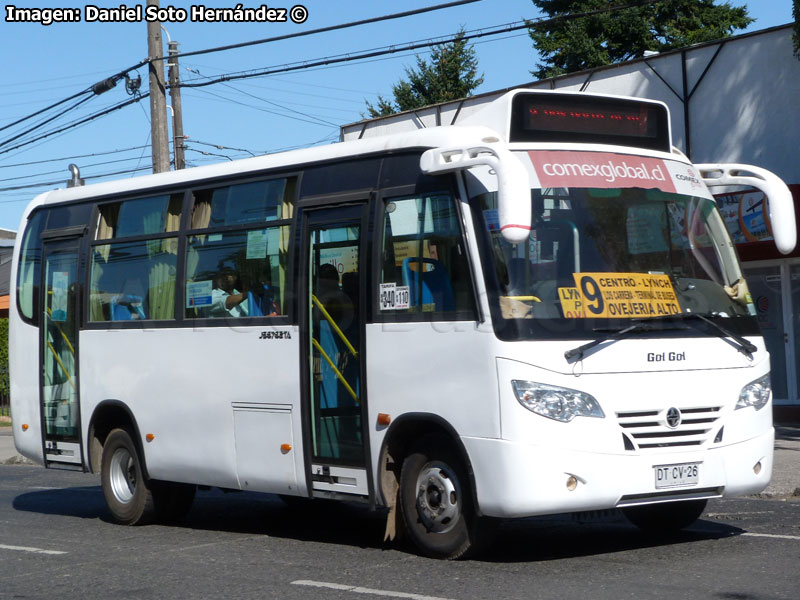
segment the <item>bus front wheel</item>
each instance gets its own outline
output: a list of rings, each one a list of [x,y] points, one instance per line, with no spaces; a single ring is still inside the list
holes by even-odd
[[[151,523],[156,517],[154,494],[144,476],[136,446],[128,432],[123,429],[114,429],[109,434],[104,444],[101,465],[101,478],[104,497],[114,520],[124,525],[137,525]]]
[[[400,483],[400,507],[406,531],[409,537],[423,554],[433,557],[451,559],[462,558],[475,548],[476,521],[469,492],[469,482],[462,462],[457,455],[441,442],[431,438],[416,446],[403,462]]]
[[[629,521],[640,529],[648,533],[663,534],[678,531],[694,523],[703,512],[708,500],[690,500],[685,501],[662,503],[628,507],[623,509],[623,513]]]

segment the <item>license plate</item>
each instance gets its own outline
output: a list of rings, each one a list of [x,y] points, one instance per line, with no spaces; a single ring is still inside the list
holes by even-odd
[[[655,485],[657,489],[685,486],[697,485],[699,481],[699,469],[700,463],[685,463],[681,464],[661,465],[654,467]]]

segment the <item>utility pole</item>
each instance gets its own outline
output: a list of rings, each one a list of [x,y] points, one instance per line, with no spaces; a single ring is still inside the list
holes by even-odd
[[[178,42],[169,41],[169,67],[168,71],[169,75],[170,93],[173,117],[173,140],[174,166],[176,170],[185,168],[184,143],[184,138],[182,122],[182,115],[180,85],[178,54]]]
[[[162,61],[156,61],[152,60],[163,55],[163,47],[159,22],[147,22],[148,56],[151,60],[149,64],[149,80],[152,152],[153,173],[170,171],[169,148],[166,115],[165,84],[164,79],[164,66]],[[159,0],[147,0],[147,5],[159,8]]]

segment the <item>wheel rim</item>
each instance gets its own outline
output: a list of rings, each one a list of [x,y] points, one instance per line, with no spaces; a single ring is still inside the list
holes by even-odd
[[[132,456],[128,450],[124,448],[119,448],[112,454],[110,469],[110,487],[116,499],[122,503],[127,503],[131,501],[135,492],[137,480],[136,467]]]
[[[436,533],[447,533],[455,527],[459,520],[461,509],[460,489],[454,473],[445,463],[429,463],[421,471],[417,479],[417,499],[416,503],[417,511],[421,521],[429,531]]]

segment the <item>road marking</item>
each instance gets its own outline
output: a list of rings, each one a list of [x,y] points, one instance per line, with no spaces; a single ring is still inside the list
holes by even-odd
[[[32,547],[23,547],[6,545],[0,544],[0,550],[5,550],[22,551],[26,552],[43,554],[52,555],[61,555],[68,553],[64,551],[46,550]]]
[[[800,536],[784,535],[775,534],[755,533],[747,532],[742,534],[743,536],[758,537],[770,538],[779,539],[783,539],[800,540]]]
[[[304,580],[292,581],[290,584],[331,589],[361,594],[367,594],[395,598],[402,598],[412,600],[449,600],[449,599],[418,594],[402,592],[373,589],[333,583]]]

